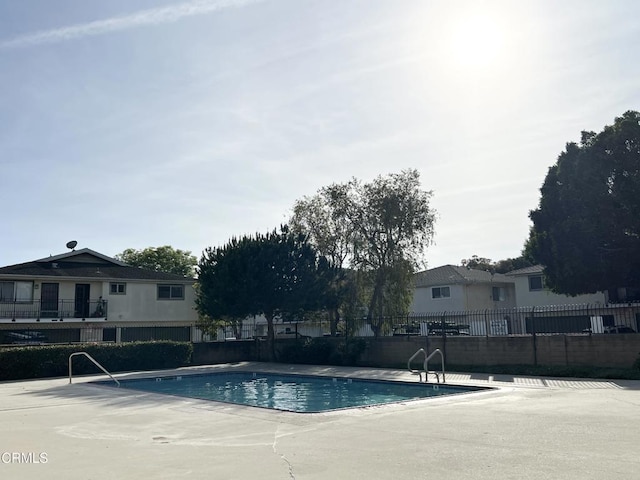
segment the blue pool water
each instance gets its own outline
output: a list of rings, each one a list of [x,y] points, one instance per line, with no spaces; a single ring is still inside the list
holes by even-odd
[[[274,409],[303,413],[310,413],[415,400],[429,397],[458,394],[484,390],[482,387],[467,387],[431,384],[352,379],[341,377],[307,376],[245,372],[226,372],[219,373],[121,380],[121,387],[150,392]],[[106,381],[97,383],[114,385]]]

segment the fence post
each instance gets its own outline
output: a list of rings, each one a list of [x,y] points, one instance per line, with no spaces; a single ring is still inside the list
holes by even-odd
[[[442,312],[441,323],[442,332],[443,344],[443,354],[445,359],[448,358],[447,355],[447,351],[446,347],[447,343],[447,338],[446,329],[445,318],[446,312]]]
[[[535,305],[532,309],[531,321],[532,327],[532,337],[534,367],[538,365],[537,352],[537,341],[536,330],[535,309]]]
[[[490,334],[490,325],[488,315],[488,309],[485,309],[484,313],[485,327],[485,334],[486,338],[489,338]]]

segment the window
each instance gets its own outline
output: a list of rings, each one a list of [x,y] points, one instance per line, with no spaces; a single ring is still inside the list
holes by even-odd
[[[158,285],[158,299],[175,300],[184,300],[184,285]]]
[[[448,287],[433,287],[432,290],[432,298],[436,299],[439,298],[446,298],[450,297],[450,288]]]
[[[505,289],[502,287],[492,287],[492,298],[494,302],[504,301],[505,299]]]
[[[12,302],[29,303],[33,302],[33,282],[17,281],[19,282],[0,282],[0,301],[5,302]]]
[[[115,295],[122,295],[126,294],[126,283],[110,283],[110,294]]]
[[[532,291],[538,291],[543,290],[544,286],[543,277],[542,275],[537,275],[535,276],[530,276],[528,277],[529,283],[529,290]]]

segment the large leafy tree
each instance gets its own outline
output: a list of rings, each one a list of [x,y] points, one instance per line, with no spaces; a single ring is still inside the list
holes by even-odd
[[[293,231],[306,235],[321,255],[325,258],[328,263],[324,271],[327,288],[326,297],[326,306],[330,324],[330,331],[332,336],[336,336],[340,313],[340,309],[351,306],[356,306],[358,295],[357,277],[351,272],[346,271],[345,266],[351,250],[351,244],[354,232],[354,227],[346,218],[335,215],[330,199],[323,191],[314,196],[302,198],[295,203],[292,216],[289,223]]]
[[[334,252],[341,268],[348,268],[358,274],[350,276],[362,284],[356,290],[361,293],[365,291],[367,318],[377,336],[385,327],[385,320],[388,316],[406,313],[410,304],[413,284],[412,276],[414,269],[422,263],[425,248],[432,242],[435,213],[428,204],[433,193],[421,189],[418,170],[410,169],[394,175],[380,176],[366,184],[355,178],[346,183],[330,185],[321,189],[316,196],[298,203],[294,209],[293,223],[308,232],[316,245],[330,256]]]
[[[461,260],[461,266],[472,269],[483,270],[493,273],[507,273],[514,270],[532,266],[533,263],[522,255],[515,258],[509,258],[495,262],[488,258],[473,255],[471,258]]]
[[[252,315],[264,315],[267,321],[268,329],[267,339],[270,353],[274,358],[274,321],[276,317],[301,318],[305,312],[314,311],[324,307],[328,262],[320,256],[304,235],[292,232],[284,225],[279,231],[232,239],[224,246],[205,249],[198,265],[198,282],[196,306],[205,324],[222,320],[237,321]]]
[[[130,265],[155,271],[174,274],[189,277],[194,275],[197,258],[188,251],[176,249],[170,246],[163,246],[159,247],[150,247],[140,250],[129,248],[114,257]]]
[[[547,284],[554,292],[572,295],[595,292],[623,286],[636,288],[640,283],[640,112],[628,111],[600,133],[583,132],[580,144],[568,143],[565,150],[559,155],[557,163],[550,168],[542,187],[539,207],[530,213],[533,225],[526,248],[527,255],[536,262],[544,265]]]

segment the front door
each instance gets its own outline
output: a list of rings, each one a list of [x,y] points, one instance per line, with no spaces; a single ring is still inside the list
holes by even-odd
[[[40,318],[56,318],[60,316],[59,311],[59,283],[41,283],[41,295]]]
[[[76,284],[75,289],[75,318],[84,318],[89,317],[90,286],[89,284]]]

